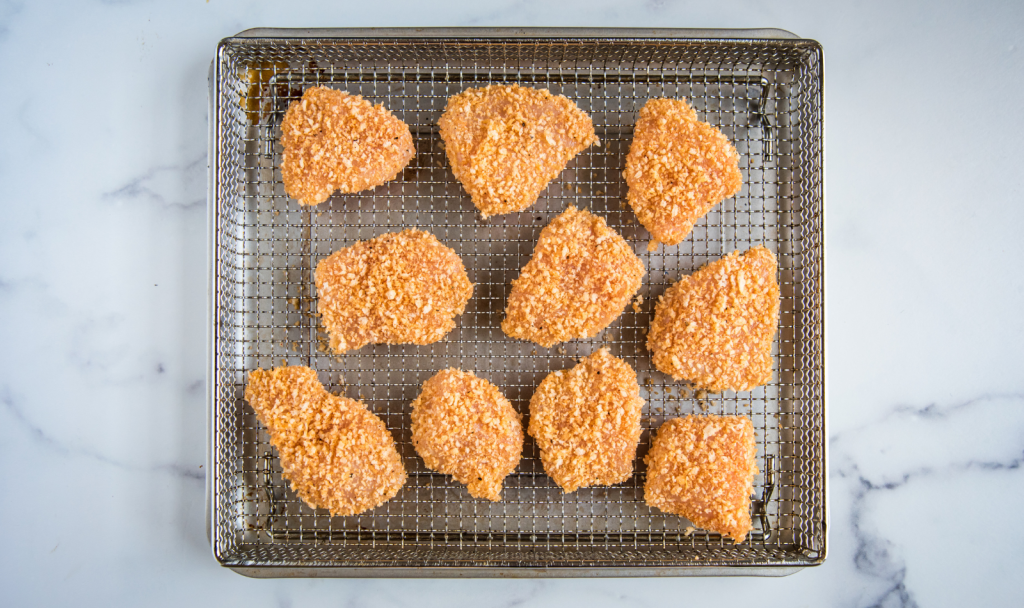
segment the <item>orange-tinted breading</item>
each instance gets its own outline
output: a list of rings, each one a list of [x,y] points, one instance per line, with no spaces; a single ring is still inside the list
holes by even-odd
[[[753,427],[749,418],[742,416],[691,416],[668,420],[658,429],[651,448],[644,460],[648,468],[644,492],[646,504],[666,512],[683,516],[699,527],[730,537],[737,544],[742,543],[751,528],[750,499],[753,489],[753,480],[758,471],[756,464],[756,448]]]
[[[524,437],[521,417],[496,386],[472,373],[454,369],[444,369],[425,382],[420,395],[412,402],[412,443],[428,468],[451,476],[457,481],[464,484],[473,497],[499,502],[504,478],[513,472],[520,461]]]
[[[359,96],[323,87],[313,87],[306,90],[302,98],[289,106],[281,125],[283,152],[281,171],[286,193],[304,205],[314,205],[326,201],[334,191],[349,193],[370,189],[393,179],[405,168],[415,154],[411,133],[408,126],[380,104],[376,106]]]
[[[406,472],[391,435],[382,421],[358,401],[330,394],[320,383],[314,370],[306,367],[295,366],[250,372],[244,396],[269,432],[271,444],[278,450],[284,478],[290,481],[292,489],[312,508],[327,508],[332,515],[353,515],[378,506],[395,496],[406,480]]]
[[[627,199],[641,223],[654,237],[649,249],[654,251],[659,241],[669,245],[679,244],[691,231],[694,224],[719,202],[736,194],[742,186],[742,176],[738,167],[738,154],[728,138],[714,127],[699,120],[695,111],[683,99],[650,99],[641,110],[626,163],[625,178],[629,187]]]
[[[635,373],[628,363],[611,355],[607,348],[602,348],[569,370],[551,372],[540,384],[531,399],[528,433],[535,439],[541,451],[541,459],[545,472],[567,493],[582,487],[617,484],[628,479],[633,475],[633,464],[641,433],[640,419],[644,401],[639,395],[639,387]]]
[[[618,317],[640,286],[645,270],[643,264],[626,241],[598,216],[570,206],[542,230],[532,258],[523,268],[518,278],[513,281],[502,329],[510,337],[529,340],[546,347],[571,339],[593,337]]]
[[[565,167],[569,160],[589,146],[598,143],[590,117],[564,96],[552,95],[549,91],[512,85],[492,85],[482,88],[468,89],[450,99],[439,122],[440,132],[454,176],[459,179],[483,217],[523,210],[535,203],[540,193]]]
[[[318,263],[315,273],[319,310],[333,350],[339,353],[359,348],[369,343],[409,343],[423,345],[438,341],[454,328],[456,315],[461,315],[474,289],[456,252],[440,243],[430,232],[408,229],[398,233],[390,233],[341,249]]]
[[[738,250],[680,279],[659,298],[648,336],[648,344],[655,367],[679,380],[687,380],[697,387],[717,393],[726,390],[743,391],[770,382],[772,377],[772,344],[778,325],[780,294],[776,278],[777,268],[775,256],[763,246],[757,246],[742,254]]]

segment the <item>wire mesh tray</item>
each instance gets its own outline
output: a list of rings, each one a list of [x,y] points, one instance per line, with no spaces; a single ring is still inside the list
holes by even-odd
[[[253,576],[548,576],[730,574],[784,574],[824,560],[826,543],[823,231],[823,71],[821,46],[778,30],[434,30],[251,30],[221,42],[211,69],[211,284],[209,526],[214,556],[224,565]],[[411,447],[409,408],[423,381],[445,366],[474,370],[497,385],[524,415],[534,389],[550,371],[566,368],[603,345],[636,369],[646,403],[635,475],[625,483],[564,494],[544,473],[531,438],[498,503],[472,499],[460,484],[426,469]],[[311,366],[330,391],[364,400],[392,431],[410,474],[396,498],[362,515],[338,518],[308,507],[286,486],[266,433],[243,398],[247,372],[288,363]],[[773,383],[750,392],[711,395],[691,392],[653,368],[644,342],[656,299],[675,279],[730,251],[764,243],[777,254],[782,298]],[[344,245],[407,227],[427,229],[461,256],[476,290],[449,337],[431,346],[374,345],[338,357],[329,352],[318,321],[312,272],[318,261]],[[582,151],[527,211],[482,220],[447,165],[436,123],[451,94],[490,83],[523,83],[566,95],[590,115],[603,145]],[[630,308],[599,336],[547,349],[505,337],[499,327],[511,283],[530,256],[541,229],[570,203],[600,215],[632,244],[647,268],[638,309]],[[740,194],[715,207],[680,245],[646,252],[649,236],[624,202],[627,188],[621,175],[639,110],[649,97],[687,97],[702,119],[719,127],[736,145],[745,182]],[[398,179],[365,193],[335,196],[322,205],[305,209],[285,195],[280,176],[280,122],[289,104],[311,85],[329,85],[383,104],[412,128],[417,155]],[[740,546],[712,533],[688,530],[687,520],[651,509],[643,503],[644,465],[652,431],[668,418],[690,413],[745,414],[755,423],[760,474],[755,480],[754,530]]]

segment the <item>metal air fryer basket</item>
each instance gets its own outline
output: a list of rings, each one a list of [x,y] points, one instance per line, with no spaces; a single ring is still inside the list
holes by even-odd
[[[823,76],[822,47],[779,30],[442,29],[283,30],[249,30],[220,43],[211,69],[211,237],[209,531],[215,557],[224,565],[250,576],[582,576],[783,574],[824,561],[826,547],[826,436],[824,352]],[[444,366],[472,370],[496,384],[524,415],[534,388],[551,371],[569,367],[603,345],[637,371],[646,405],[635,476],[625,483],[564,494],[543,472],[535,444],[528,437],[520,467],[506,481],[501,503],[472,499],[461,485],[425,468],[410,446],[409,407],[424,381]],[[281,478],[277,457],[243,394],[248,371],[286,364],[310,365],[329,390],[363,400],[390,428],[410,474],[396,498],[360,516],[334,517],[304,505]],[[778,258],[782,299],[773,383],[748,393],[696,394],[654,369],[644,343],[656,299],[673,281],[726,253],[764,243]],[[461,256],[476,290],[449,337],[431,346],[373,345],[339,356],[329,353],[317,318],[313,272],[317,262],[342,246],[408,227],[427,229]],[[527,211],[482,220],[449,169],[436,124],[451,94],[491,83],[519,83],[566,95],[591,116],[602,145],[582,152]],[[547,349],[505,337],[499,328],[511,281],[530,257],[540,229],[570,204],[598,213],[633,245],[647,268],[638,309],[630,308],[598,337]],[[704,120],[720,128],[737,146],[745,185],[739,194],[715,207],[680,245],[646,252],[649,237],[626,204],[622,172],[639,110],[650,97],[686,97]],[[280,123],[288,105],[313,84],[335,87],[383,104],[412,128],[417,155],[398,179],[369,191],[335,197],[316,207],[301,207],[284,193],[280,175]],[[759,469],[752,506],[756,528],[742,545],[699,530],[688,534],[688,521],[650,509],[643,501],[644,465],[652,431],[667,419],[690,413],[745,414],[755,423]]]

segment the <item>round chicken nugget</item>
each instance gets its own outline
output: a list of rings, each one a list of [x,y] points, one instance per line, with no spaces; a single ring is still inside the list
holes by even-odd
[[[468,89],[450,98],[439,122],[440,132],[454,176],[461,182],[483,217],[523,210],[535,203],[540,193],[565,167],[567,163],[583,149],[598,143],[590,117],[564,96],[551,94],[548,90],[528,88],[517,85],[491,85],[484,88]]]
[[[473,290],[461,260],[455,252],[441,243],[430,233],[412,228],[398,233],[390,233],[341,249],[318,263],[315,273],[319,313],[330,338],[330,348],[339,353],[359,348],[370,343],[409,343],[423,345],[437,342],[455,327],[455,316],[462,314]]]
[[[611,355],[607,348],[602,348],[569,370],[551,372],[539,385],[530,402],[530,419],[528,432],[536,441],[541,451],[541,459],[545,472],[567,493],[582,487],[617,484],[628,479],[633,475],[633,464],[641,433],[640,419],[644,401],[639,395],[639,388],[634,371],[626,362]]]
[[[304,205],[315,205],[326,201],[334,191],[352,193],[373,188],[395,178],[407,165],[414,155],[413,140],[408,126],[380,104],[375,106],[361,97],[324,87],[313,87],[306,90],[302,98],[289,106],[281,125],[283,152],[281,170],[286,193]]]
[[[328,393],[319,381],[315,371],[307,367],[293,366],[266,371],[259,369],[250,373],[244,396],[269,432],[271,443],[279,453],[283,476],[302,500],[312,508],[327,508],[332,515],[353,515],[378,506],[395,496],[406,480],[406,472],[391,435],[383,422],[360,402]]]
[[[532,341],[544,347],[572,339],[592,337],[604,329],[618,317],[640,286],[645,271],[643,263],[634,253],[630,245],[599,216],[570,206],[541,231],[533,256],[513,282],[501,329],[510,337]]]
[[[472,497],[499,501],[504,478],[515,470],[520,460],[524,438],[521,417],[496,386],[472,373],[454,369],[444,369],[425,382],[420,395],[412,402],[412,444],[428,468],[449,475],[466,486]]]
[[[742,542],[751,528],[750,497],[753,492],[753,480],[758,471],[756,464],[756,449],[753,426],[749,418],[742,416],[691,416],[666,421],[658,430],[645,460],[648,468],[644,491],[646,503],[665,512],[683,516],[699,527],[728,536],[737,544]]]
[[[738,167],[739,157],[731,142],[716,128],[699,120],[694,110],[683,99],[651,99],[642,108],[635,130],[624,173],[628,188],[627,199],[641,223],[654,237],[648,250],[655,250],[659,241],[669,245],[679,244],[691,231],[694,224],[719,202],[736,194],[742,186],[742,176]]]
[[[776,278],[777,266],[775,256],[763,246],[757,246],[742,254],[735,251],[716,261],[706,265],[688,277],[683,277],[659,298],[648,336],[648,345],[656,368],[678,380],[688,380],[697,387],[717,393],[726,390],[743,391],[770,382],[772,377],[772,344],[778,325],[780,294]]]

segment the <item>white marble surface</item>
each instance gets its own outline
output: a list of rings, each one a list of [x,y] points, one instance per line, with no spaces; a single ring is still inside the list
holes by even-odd
[[[496,606],[710,604],[778,606],[1021,605],[1024,536],[1018,514],[1024,495],[1024,240],[1022,101],[1024,97],[1024,4],[1017,2],[650,2],[521,0],[497,2],[310,2],[292,9],[279,2],[0,2],[0,184],[0,463],[0,605]],[[221,568],[211,558],[204,530],[204,374],[206,243],[206,74],[217,40],[250,26],[546,25],[785,28],[823,43],[826,58],[828,299],[831,484],[830,555],[823,566],[782,579],[537,580],[249,580]]]

